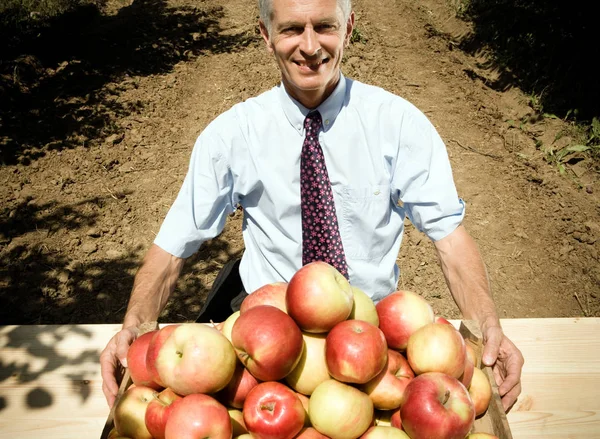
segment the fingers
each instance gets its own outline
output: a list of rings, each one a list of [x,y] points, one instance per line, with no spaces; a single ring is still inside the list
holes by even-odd
[[[508,392],[501,397],[502,403],[506,413],[515,403],[522,390],[520,381],[515,387],[514,387]]]
[[[128,350],[130,345],[137,335],[135,329],[127,328],[120,331],[112,337],[100,356],[101,375],[103,382],[102,389],[107,402],[110,408],[114,404],[119,388],[116,378],[117,370],[119,366],[118,361],[125,367],[127,363],[126,359]]]
[[[493,327],[489,327],[483,335],[484,337],[484,347],[482,357],[482,361],[484,365],[488,366],[492,366],[496,361],[498,357],[502,340],[504,336],[502,330],[498,325]]]

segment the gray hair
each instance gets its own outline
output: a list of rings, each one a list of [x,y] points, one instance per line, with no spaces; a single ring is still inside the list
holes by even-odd
[[[273,0],[259,0],[259,13],[260,19],[264,24],[268,31],[271,32],[271,20],[273,12],[273,8],[272,4]],[[337,5],[341,10],[343,14],[344,19],[344,23],[349,19],[352,9],[351,0],[337,0]]]

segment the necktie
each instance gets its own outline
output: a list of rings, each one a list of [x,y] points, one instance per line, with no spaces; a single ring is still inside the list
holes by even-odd
[[[304,265],[317,260],[326,262],[333,266],[348,279],[348,270],[343,247],[339,231],[331,186],[322,150],[318,138],[322,123],[321,115],[317,110],[307,114],[304,124],[306,134],[301,155],[301,167],[300,171],[301,193],[302,228],[302,264]]]

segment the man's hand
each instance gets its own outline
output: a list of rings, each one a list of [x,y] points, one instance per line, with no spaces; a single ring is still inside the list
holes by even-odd
[[[127,367],[127,354],[129,347],[138,335],[138,329],[135,327],[129,327],[121,330],[112,337],[103,351],[100,356],[101,376],[103,380],[103,384],[102,389],[108,404],[112,408],[118,392],[119,386],[116,380],[117,369],[120,362],[123,367]]]
[[[518,396],[521,392],[521,371],[524,364],[524,359],[522,354],[518,348],[505,336],[500,326],[492,326],[485,329],[483,333],[484,341],[484,348],[482,357],[482,361],[484,365],[492,367],[495,380],[498,386],[504,409],[506,412],[510,409],[516,401]]]

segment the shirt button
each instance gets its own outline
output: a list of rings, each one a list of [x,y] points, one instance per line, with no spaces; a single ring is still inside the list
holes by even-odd
[[[330,121],[329,119],[326,119],[325,122],[326,125],[329,125]]]
[[[374,195],[379,195],[380,194],[380,190],[376,190],[374,193]]]

